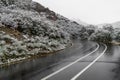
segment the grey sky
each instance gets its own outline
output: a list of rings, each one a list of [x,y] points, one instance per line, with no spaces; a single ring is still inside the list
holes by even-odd
[[[120,0],[33,0],[39,2],[45,6],[50,8],[52,10],[62,15],[71,19],[74,18],[79,19],[88,23],[95,24],[108,23],[117,22],[115,21],[120,21]]]

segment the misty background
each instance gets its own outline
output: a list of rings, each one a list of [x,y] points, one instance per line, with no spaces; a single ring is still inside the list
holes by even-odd
[[[120,21],[120,15],[119,17],[120,11],[119,12],[120,6],[120,4],[119,6],[120,0],[33,0],[36,1],[45,6],[58,13],[70,19],[79,20],[80,20],[87,23],[92,24],[98,24],[107,23],[111,23],[115,22]]]

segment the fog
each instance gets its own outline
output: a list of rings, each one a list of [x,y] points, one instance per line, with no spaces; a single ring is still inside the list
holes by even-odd
[[[79,19],[85,22],[93,24],[109,23],[110,23],[118,21],[120,21],[120,4],[119,6],[120,0],[33,0],[36,1],[47,7],[48,7],[52,10],[62,15],[71,19]]]

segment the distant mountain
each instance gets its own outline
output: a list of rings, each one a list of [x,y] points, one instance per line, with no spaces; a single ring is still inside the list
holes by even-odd
[[[120,28],[120,21],[112,23],[105,23],[96,25],[101,28],[101,27],[105,25],[110,24],[115,28]]]
[[[102,28],[103,26],[108,24],[109,23],[105,23],[101,24],[95,25],[99,27],[97,28]]]
[[[86,26],[90,25],[89,24],[85,22],[80,20],[81,19],[72,19],[82,25]]]
[[[113,27],[118,28],[120,28],[120,21],[114,23],[112,23]]]

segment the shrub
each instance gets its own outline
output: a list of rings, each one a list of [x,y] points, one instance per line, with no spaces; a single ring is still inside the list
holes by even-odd
[[[97,31],[90,36],[89,40],[91,40],[101,42],[108,43],[112,41],[111,33],[109,31],[105,30],[99,30]]]

